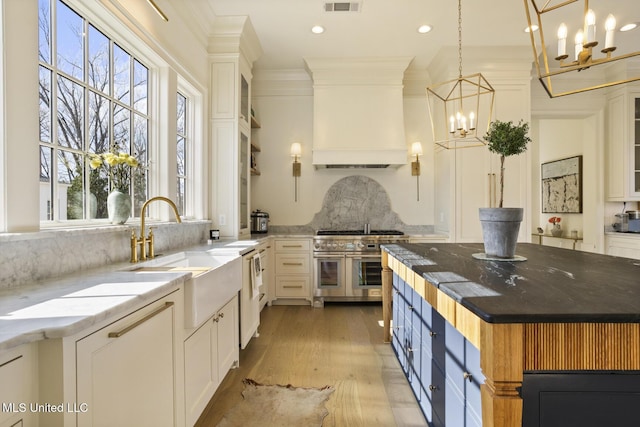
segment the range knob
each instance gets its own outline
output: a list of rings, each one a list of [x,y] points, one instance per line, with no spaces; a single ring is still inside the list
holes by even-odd
[[[314,242],[314,248],[315,250],[319,250],[321,247],[321,243],[319,242]]]
[[[363,242],[361,241],[357,241],[356,243],[356,247],[359,249],[363,249],[365,246]]]

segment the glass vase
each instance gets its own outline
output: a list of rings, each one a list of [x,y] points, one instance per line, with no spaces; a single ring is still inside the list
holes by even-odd
[[[107,208],[109,220],[112,224],[123,224],[128,220],[131,215],[131,199],[129,194],[121,192],[122,191],[115,189],[107,196]]]

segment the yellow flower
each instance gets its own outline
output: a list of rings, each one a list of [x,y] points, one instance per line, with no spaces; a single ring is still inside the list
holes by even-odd
[[[102,159],[100,155],[91,155],[90,163],[90,167],[93,169],[96,169],[100,167],[103,163]]]
[[[133,172],[132,169],[139,167],[139,162],[135,157],[125,152],[118,151],[115,148],[113,151],[105,152],[101,154],[89,154],[89,164],[92,169],[97,169],[104,166],[109,175],[110,188],[116,188],[124,191],[128,191],[131,181]]]
[[[139,164],[137,159],[136,158],[132,156],[128,156],[126,160],[126,164],[132,167],[138,167]]]
[[[113,167],[114,166],[117,164],[118,164],[118,157],[112,153],[104,153],[103,156],[105,161],[108,165]]]

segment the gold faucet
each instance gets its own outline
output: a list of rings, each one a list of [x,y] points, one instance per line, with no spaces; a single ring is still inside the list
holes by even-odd
[[[174,202],[168,198],[160,196],[156,196],[147,200],[142,207],[140,215],[141,219],[140,236],[136,238],[135,230],[132,230],[131,239],[131,257],[130,262],[133,263],[150,258],[154,258],[154,237],[152,227],[149,227],[149,233],[147,237],[145,237],[145,229],[146,207],[153,201],[163,201],[169,204],[173,209],[177,222],[181,224],[181,219],[177,208]],[[138,258],[137,246],[140,246],[140,257]],[[147,243],[148,245],[148,253],[147,250]]]

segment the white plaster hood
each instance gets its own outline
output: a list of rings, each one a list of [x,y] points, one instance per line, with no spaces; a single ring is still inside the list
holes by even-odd
[[[313,78],[314,98],[313,163],[316,168],[382,167],[399,166],[407,163],[408,155],[404,127],[403,98],[403,82],[404,72],[413,58],[409,57],[367,58],[304,58],[307,68]]]

